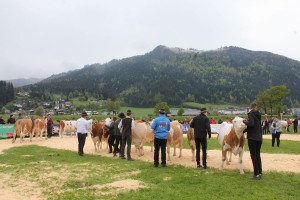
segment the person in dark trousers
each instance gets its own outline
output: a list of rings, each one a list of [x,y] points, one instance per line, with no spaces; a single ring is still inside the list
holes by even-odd
[[[123,112],[119,113],[118,117],[120,118],[116,120],[114,124],[115,128],[114,126],[114,135],[115,139],[114,148],[113,156],[115,157],[117,153],[120,153],[122,144],[122,136],[120,132],[120,128],[119,130],[118,126],[121,120],[125,118],[125,116]],[[120,144],[120,148],[119,146]]]
[[[78,145],[78,152],[79,156],[83,156],[84,155],[84,151],[83,151],[86,139],[88,132],[88,128],[87,113],[85,112],[83,112],[81,116],[83,116],[77,120],[77,127]]]
[[[294,133],[297,133],[298,131],[298,117],[296,117],[293,122]]]
[[[159,112],[159,117],[155,118],[152,123],[151,126],[151,127],[154,131],[154,167],[158,167],[159,165],[159,152],[161,149],[161,165],[162,167],[166,167],[166,147],[168,135],[168,133],[170,130],[170,120],[166,117],[165,113],[165,109],[160,109]]]
[[[11,114],[13,115],[10,115],[10,117],[7,121],[8,124],[15,124],[16,120],[15,119],[15,115]]]
[[[280,145],[280,136],[282,132],[282,126],[278,118],[276,117],[274,117],[274,119],[271,125],[272,139],[272,147],[274,147],[275,141],[276,138],[277,146],[278,148]]]
[[[258,110],[258,107],[256,103],[252,103],[250,106],[251,111],[248,114],[248,119],[243,122],[247,125],[247,129],[244,131],[247,132],[248,145],[253,166],[254,170],[254,174],[251,178],[254,180],[260,180],[262,177],[262,165],[260,152],[262,143],[262,135],[261,118],[261,114]]]
[[[263,130],[263,134],[266,134],[270,132],[269,130],[270,122],[270,121],[267,117],[266,115],[266,118],[263,120],[262,125]]]
[[[196,157],[197,167],[200,168],[202,167],[201,163],[200,162],[200,148],[202,145],[202,157],[203,168],[206,169],[207,169],[207,134],[210,139],[211,137],[211,131],[209,118],[206,116],[210,113],[205,109],[207,108],[203,108],[199,111],[201,111],[200,115],[197,116],[193,118],[192,122],[190,123],[190,127],[193,128],[194,128],[194,133],[196,148]]]
[[[131,118],[131,114],[132,114],[131,110],[127,110],[127,114],[126,118],[122,119],[119,124],[118,127],[121,131],[122,137],[122,145],[121,149],[120,158],[125,159],[125,147],[127,143],[127,160],[129,161],[133,161],[133,159],[131,157],[131,151],[132,133],[132,129],[134,129],[135,125],[135,123],[133,119]]]
[[[52,134],[53,126],[53,121],[50,114],[48,114],[47,117],[47,137],[50,138],[51,138]]]
[[[109,153],[112,153],[113,151],[114,144],[115,140],[115,134],[114,136],[115,129],[114,131],[115,127],[115,122],[117,119],[116,117],[113,117],[112,121],[113,120],[110,125],[105,125],[109,130],[109,137],[108,141],[109,149]]]

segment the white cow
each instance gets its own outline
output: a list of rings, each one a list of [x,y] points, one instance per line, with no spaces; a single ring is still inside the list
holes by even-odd
[[[135,146],[139,156],[143,156],[144,155],[144,151],[143,147],[144,145],[147,141],[150,142],[151,146],[151,152],[153,151],[154,135],[153,131],[151,128],[149,123],[141,122],[137,122],[135,123],[135,127],[132,131],[132,141]]]
[[[239,154],[240,172],[240,174],[244,174],[243,165],[243,159],[244,149],[245,137],[243,132],[247,127],[243,122],[244,118],[236,117],[232,120],[232,124],[225,122],[221,123],[220,131],[218,135],[218,143],[221,145],[222,149],[222,162],[220,167],[221,171],[224,167],[224,163],[226,159],[227,163],[228,164],[230,163],[227,159],[227,151],[230,151],[235,155]]]
[[[183,139],[183,129],[182,124],[181,124],[176,120],[177,121],[172,121],[170,124],[171,127],[168,135],[167,148],[168,157],[168,161],[172,160],[171,159],[170,156],[170,146],[173,145],[174,149],[173,156],[176,156],[176,145],[179,145],[180,153],[179,152],[179,157],[182,157],[182,153]]]
[[[72,133],[74,133],[76,137],[77,127],[77,121],[73,120],[61,120],[59,123],[59,134],[61,138],[62,138],[65,132],[67,133],[71,133],[70,134],[72,138]]]

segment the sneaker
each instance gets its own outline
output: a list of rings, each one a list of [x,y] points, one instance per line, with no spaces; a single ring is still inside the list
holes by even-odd
[[[258,175],[255,176],[255,175],[252,177],[250,178],[253,180],[260,180],[261,179],[261,175],[260,174]]]
[[[166,167],[166,164],[161,164],[162,167]]]
[[[126,159],[129,161],[134,161],[134,159],[130,158]]]
[[[160,166],[158,164],[154,164],[154,167],[157,168]]]
[[[203,169],[207,169],[208,168],[206,164],[205,166],[204,164]]]
[[[123,156],[118,157],[121,159],[127,159]]]
[[[202,165],[199,164],[198,166],[197,164],[197,168],[202,168]]]

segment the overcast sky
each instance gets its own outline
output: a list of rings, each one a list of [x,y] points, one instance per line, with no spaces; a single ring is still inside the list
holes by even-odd
[[[201,50],[211,50],[226,46],[237,46],[252,50],[267,51],[285,56],[300,61],[300,0],[294,0],[161,0],[0,0],[0,80],[6,80],[18,78],[45,78],[55,74],[81,68],[85,65],[96,63],[105,63],[113,59],[119,59],[147,53],[159,45],[164,45],[170,47],[193,48]]]

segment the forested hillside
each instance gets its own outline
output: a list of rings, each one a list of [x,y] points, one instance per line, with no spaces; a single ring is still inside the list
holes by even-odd
[[[14,98],[14,88],[12,83],[3,81],[0,81],[0,108],[8,102],[12,101]]]
[[[300,96],[299,83],[300,85],[300,62],[282,56],[267,52],[252,51],[236,47],[226,47],[211,51],[184,50],[177,48],[170,48],[162,46],[158,46],[152,51],[144,55],[127,58],[120,60],[114,60],[105,64],[95,64],[86,66],[80,70],[70,72],[52,76],[36,84],[27,87],[32,91],[32,95],[39,96],[51,93],[58,93],[66,95],[70,98],[80,96],[92,96],[102,99],[113,99],[120,98],[125,105],[132,106],[152,106],[158,102],[165,101],[172,105],[180,105],[185,101],[193,101],[201,103],[222,103],[247,104],[254,100],[257,94],[261,91],[272,86],[285,84],[290,91],[286,103],[290,105],[298,103]]]

